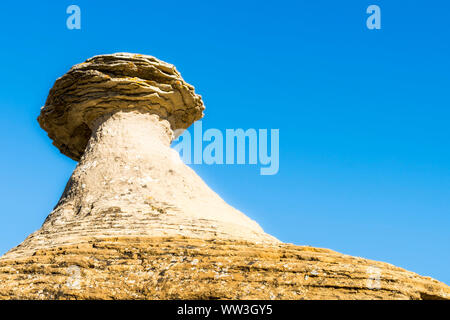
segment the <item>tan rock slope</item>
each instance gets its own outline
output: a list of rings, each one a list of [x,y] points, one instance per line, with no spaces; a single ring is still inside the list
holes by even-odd
[[[284,244],[265,245],[235,240],[209,240],[179,237],[162,238],[154,237],[122,237],[112,238],[93,238],[86,243],[69,245],[47,249],[36,250],[33,255],[25,255],[11,260],[0,259],[0,299],[236,299],[450,299],[450,288],[437,281],[388,264],[340,254],[330,250]]]
[[[387,264],[344,255],[328,250],[284,244],[264,232],[258,224],[226,203],[202,181],[200,177],[182,162],[170,144],[175,135],[202,117],[204,108],[201,97],[181,77],[174,66],[149,56],[121,53],[94,57],[76,66],[56,81],[38,120],[61,152],[79,162],[60,200],[41,228],[0,259],[0,299],[183,299],[187,298],[262,299],[450,299],[450,288],[439,282]]]

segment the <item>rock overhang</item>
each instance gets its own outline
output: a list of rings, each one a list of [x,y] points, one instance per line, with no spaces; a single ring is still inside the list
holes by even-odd
[[[116,53],[95,56],[82,63],[75,65],[65,74],[57,80],[51,90],[38,118],[38,122],[61,152],[74,160],[78,161],[83,154],[96,120],[102,116],[122,110],[140,110],[158,115],[160,119],[169,121],[172,130],[186,129],[195,121],[203,117],[204,106],[201,96],[196,94],[193,86],[185,82],[175,67],[152,56],[126,53]]]

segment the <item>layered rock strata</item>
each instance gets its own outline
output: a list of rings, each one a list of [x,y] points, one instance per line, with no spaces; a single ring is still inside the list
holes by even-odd
[[[96,56],[72,67],[67,73],[57,80],[51,89],[46,102],[38,118],[39,123],[53,141],[54,145],[59,148],[61,152],[74,160],[78,161],[84,153],[87,144],[92,134],[94,123],[103,115],[125,110],[141,109],[168,121],[173,131],[186,128],[203,116],[204,106],[200,95],[196,94],[193,86],[185,82],[174,66],[150,56],[125,53]]]
[[[74,67],[65,75],[57,80],[38,119],[61,152],[79,161],[58,204],[46,220],[41,229],[31,235],[20,245],[6,254],[10,257],[30,253],[37,249],[78,243],[92,237],[129,236],[183,236],[207,239],[216,238],[246,240],[264,243],[279,242],[275,238],[265,233],[257,223],[223,201],[215,192],[210,189],[196,173],[182,162],[177,152],[169,147],[175,132],[187,127],[194,121],[202,116],[203,104],[200,96],[196,95],[193,87],[185,82],[173,66],[148,56],[125,54],[97,56]]]
[[[450,299],[450,288],[437,281],[388,264],[340,254],[331,250],[285,244],[264,245],[234,240],[208,240],[178,237],[165,238],[119,237],[106,239],[93,238],[82,244],[76,244],[50,249],[37,250],[34,255],[8,260],[0,259],[0,299],[236,299],[428,299]]]
[[[340,254],[330,250],[284,244],[263,231],[257,223],[227,204],[181,161],[179,155],[169,147],[175,135],[202,117],[204,108],[201,97],[181,77],[174,66],[149,56],[122,53],[95,57],[75,66],[55,83],[37,120],[62,153],[79,162],[68,183],[61,198],[40,229],[0,259],[0,299],[392,299],[450,299],[450,288],[442,283],[387,264]]]

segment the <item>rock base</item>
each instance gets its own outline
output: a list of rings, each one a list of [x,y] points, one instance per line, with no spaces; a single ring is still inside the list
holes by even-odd
[[[285,244],[264,245],[232,240],[210,240],[181,237],[158,238],[152,237],[118,237],[114,238],[93,238],[86,243],[36,251],[32,256],[0,259],[0,299],[450,299],[450,287],[433,279],[416,274],[388,264],[340,254],[331,250]]]

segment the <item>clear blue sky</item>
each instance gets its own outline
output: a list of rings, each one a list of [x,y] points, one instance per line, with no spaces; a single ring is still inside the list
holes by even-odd
[[[224,166],[192,165],[199,175],[228,202],[259,222],[265,230],[285,242],[329,248],[348,254],[391,263],[450,284],[450,24],[448,18],[450,4],[445,1],[100,1],[68,1],[4,1],[0,6],[1,60],[0,99],[2,110],[0,121],[0,191],[2,203],[0,218],[0,254],[18,244],[30,233],[38,229],[59,198],[76,163],[60,154],[37,123],[36,118],[54,81],[73,65],[97,54],[123,52],[149,54],[176,65],[186,81],[194,85],[206,104],[203,128],[280,128],[280,172],[274,176],[261,176],[257,166]],[[371,31],[366,28],[366,8],[371,4],[380,5],[382,14],[382,29]],[[82,15],[81,30],[67,30],[65,9],[71,4],[80,5]]]

